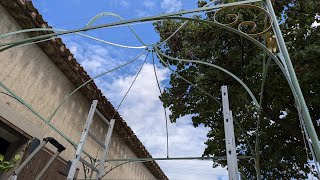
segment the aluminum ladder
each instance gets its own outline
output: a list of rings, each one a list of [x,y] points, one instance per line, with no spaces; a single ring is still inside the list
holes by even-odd
[[[97,173],[96,178],[97,179],[101,179],[104,173],[104,165],[107,158],[108,150],[111,139],[113,129],[115,122],[113,118],[110,122],[96,109],[98,101],[97,100],[93,100],[90,110],[88,114],[86,122],[76,151],[75,158],[71,161],[71,165],[67,178],[69,180],[73,180],[77,169],[77,165],[79,161],[84,164],[84,165]],[[101,155],[98,168],[88,162],[82,158],[81,159],[81,155],[83,151],[84,146],[88,136],[89,136],[100,145],[103,149],[103,151]],[[90,128],[93,121],[93,117],[95,113],[108,125],[108,130],[106,134],[104,142],[102,142],[90,132]]]
[[[235,139],[234,130],[233,118],[232,111],[230,111],[228,94],[228,90],[227,86],[222,86],[221,89],[222,97],[223,113],[224,123],[225,139],[227,156],[227,160],[228,170],[229,180],[239,180],[238,167]]]
[[[20,172],[30,161],[48,142],[50,143],[57,148],[57,150],[40,172],[35,179],[35,180],[39,180],[44,174],[46,171],[58,156],[61,152],[65,150],[66,148],[53,138],[51,137],[45,137],[41,143],[40,143],[39,139],[35,139],[32,143],[33,145],[38,146],[33,150],[31,150],[31,153],[21,165],[17,167],[12,176],[11,177],[12,180],[17,180],[18,176],[18,175]]]

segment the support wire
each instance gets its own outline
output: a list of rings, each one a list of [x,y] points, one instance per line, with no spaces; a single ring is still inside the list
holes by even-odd
[[[189,20],[187,20],[178,28],[167,38],[163,41],[158,44],[157,46],[159,47],[164,44],[169,40],[175,35],[183,28],[189,23]],[[218,0],[213,0],[209,2],[204,6],[202,7],[207,7],[216,2]]]
[[[117,113],[117,112],[121,106],[123,102],[127,96],[133,86],[133,84],[134,84],[142,69],[147,59],[148,59],[149,51],[148,52],[143,62],[136,75],[134,79],[130,85],[127,91],[120,102],[115,111],[111,119],[115,118],[114,117]]]
[[[173,70],[169,65],[170,64],[168,64],[163,60],[158,52],[159,51],[155,51],[157,55],[160,60],[165,66],[166,67],[174,74],[183,80],[188,83],[192,86],[194,87],[203,93],[214,99],[217,103],[221,105],[221,102],[214,97],[214,96],[198,86],[188,80],[183,77],[178,73]]]
[[[163,107],[165,116],[166,133],[166,137],[167,149],[166,148],[167,152],[167,158],[169,158],[169,146],[168,139],[169,135],[168,130],[168,125],[167,112],[165,107]],[[152,51],[152,59],[154,72],[157,84],[160,94],[161,96],[162,92],[158,78],[155,65],[154,56],[154,51]]]
[[[137,56],[131,60],[119,66],[117,66],[117,67],[105,72],[98,75],[92,78],[81,85],[69,94],[55,109],[53,113],[52,113],[48,119],[49,123],[51,121],[54,116],[64,103],[74,94],[80,89],[85,86],[89,83],[95,79],[100,77],[106,74],[121,68],[135,61],[136,60],[146,52],[146,49],[145,51],[141,53]]]

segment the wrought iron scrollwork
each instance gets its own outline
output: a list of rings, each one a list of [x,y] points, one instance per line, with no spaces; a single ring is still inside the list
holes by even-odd
[[[271,29],[272,23],[272,19],[269,13],[264,9],[258,6],[246,4],[241,4],[243,5],[237,5],[229,6],[222,8],[215,12],[214,17],[214,21],[217,23],[225,25],[232,27],[235,27],[240,31],[252,37],[260,37],[265,34]],[[252,20],[247,20],[243,19],[241,23],[241,12],[235,13],[233,12],[237,10],[241,10],[241,9],[258,11],[260,14],[264,15],[264,26],[260,32],[257,23]],[[221,16],[225,16],[225,18],[224,18],[226,22],[221,22]],[[232,13],[229,12],[231,11]]]

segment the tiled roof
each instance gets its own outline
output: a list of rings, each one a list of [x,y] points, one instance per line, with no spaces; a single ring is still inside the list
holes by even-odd
[[[75,86],[79,86],[90,79],[90,77],[84,69],[76,60],[73,55],[60,38],[59,38],[39,43],[38,44],[39,46]],[[1,0],[0,2],[20,25],[23,29],[38,28],[52,28],[41,16],[30,0]],[[145,147],[137,137],[132,130],[123,119],[118,112],[116,112],[115,119],[117,120],[115,126],[116,131],[138,158],[150,158],[152,157]],[[116,111],[112,104],[111,104],[98,88],[94,82],[91,82],[79,90],[90,100],[96,99],[99,103],[98,106],[99,111],[107,118],[111,118]],[[148,162],[143,163],[157,179],[168,179],[156,162],[152,161]],[[29,36],[35,36],[52,33],[53,32],[30,32]]]

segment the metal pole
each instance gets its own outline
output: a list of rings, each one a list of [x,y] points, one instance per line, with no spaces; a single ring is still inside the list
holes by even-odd
[[[221,87],[222,99],[223,111],[224,123],[225,139],[227,156],[227,160],[228,170],[229,180],[237,180],[239,179],[238,174],[238,169],[237,158],[235,140],[234,129],[232,113],[229,108],[228,91],[227,86],[223,86]]]
[[[97,179],[101,179],[104,173],[104,165],[106,161],[108,154],[109,146],[111,139],[112,134],[114,125],[115,123],[115,119],[112,119],[110,123],[110,125],[108,129],[107,135],[106,136],[104,145],[105,145],[104,151],[102,152],[99,164],[99,172],[97,174]]]
[[[318,137],[313,124],[303,95],[297,78],[290,58],[284,39],[279,26],[278,21],[273,8],[272,4],[270,0],[264,0],[266,1],[267,9],[268,9],[270,14],[273,21],[274,30],[279,42],[279,47],[282,53],[288,70],[288,74],[291,79],[291,82],[297,95],[298,100],[297,98],[296,101],[300,104],[297,104],[301,106],[301,108],[304,122],[306,126],[306,128],[310,138],[316,155],[317,161],[320,161],[320,145]]]
[[[90,129],[91,123],[92,125],[93,118],[96,108],[98,102],[97,100],[93,100],[89,113],[87,117],[86,123],[84,127],[84,129],[81,136],[80,141],[77,148],[76,153],[75,159],[72,160],[72,162],[68,175],[67,179],[69,180],[73,179],[76,172],[77,164],[79,161],[81,157],[81,153],[83,150],[86,139],[88,135],[88,133]]]
[[[40,145],[30,154],[27,158],[14,172],[12,178],[14,180],[16,180],[19,173],[27,164],[38,152],[47,142],[46,141],[42,141]]]
[[[227,159],[226,156],[215,156],[213,157],[181,157],[163,158],[134,158],[116,159],[110,159],[105,161],[108,162],[122,162],[126,161],[131,162],[148,161],[159,161],[176,160],[225,160]],[[254,156],[237,156],[238,159],[250,159],[254,158]]]

